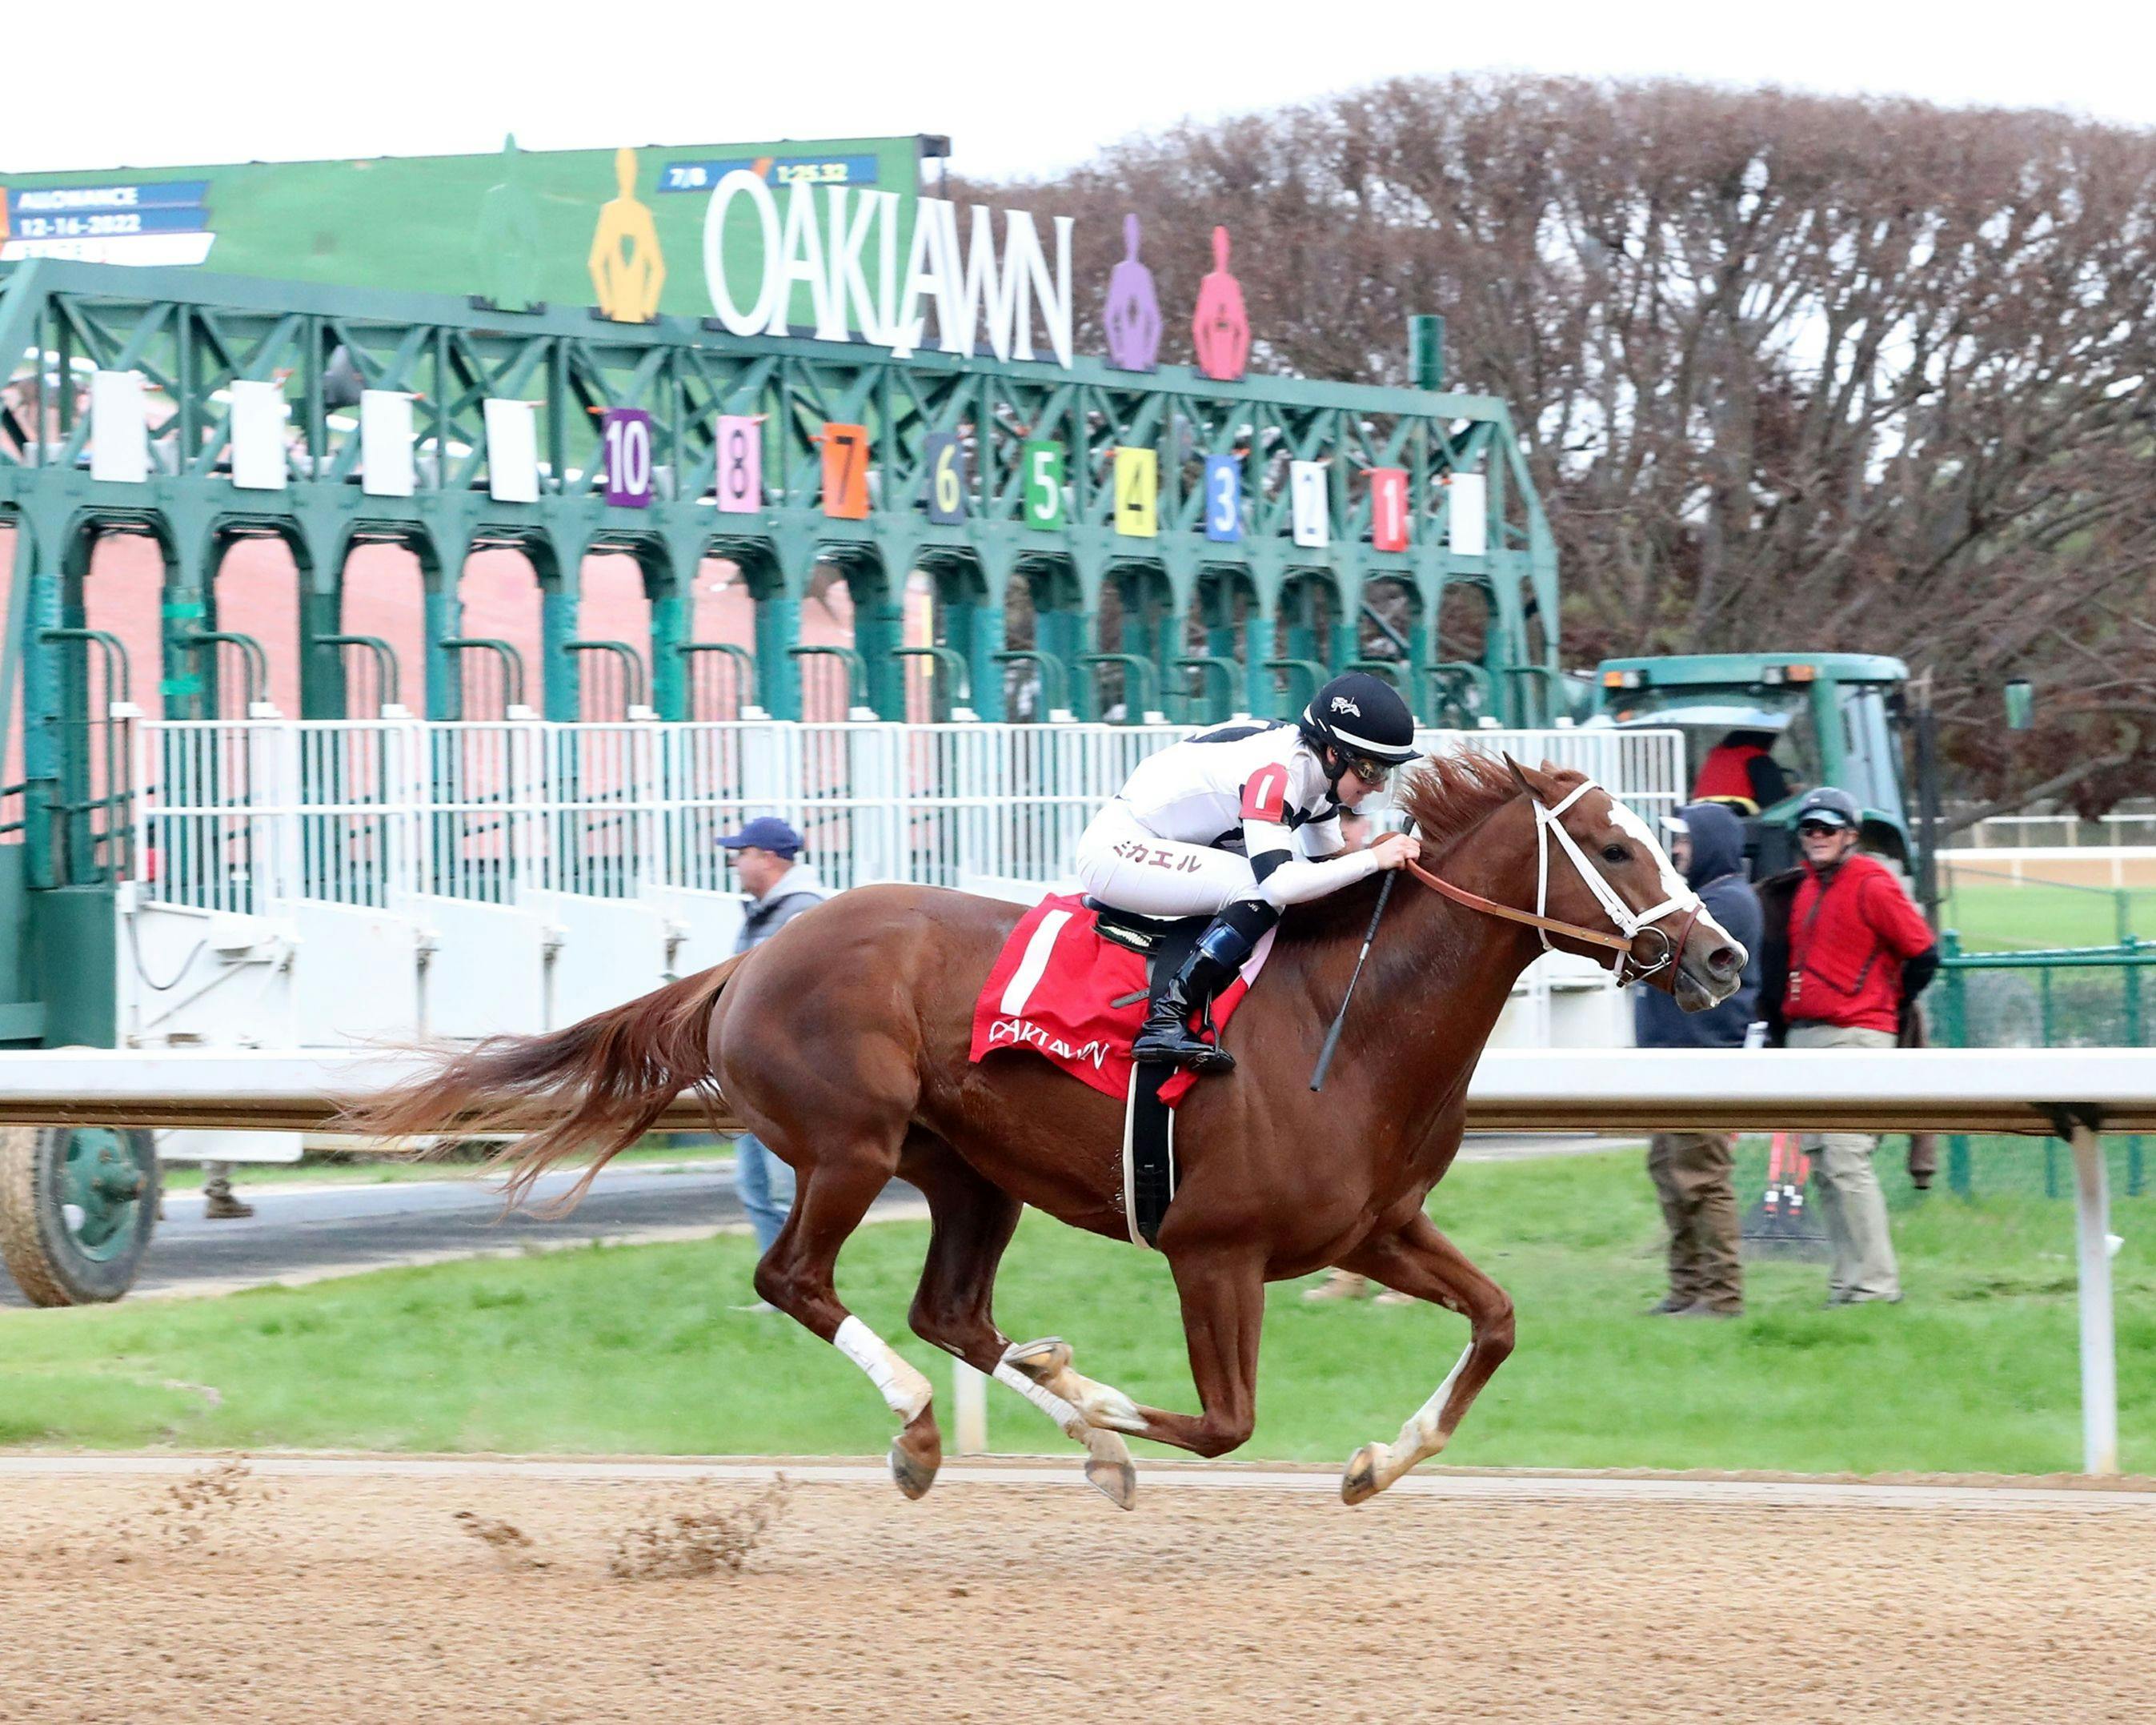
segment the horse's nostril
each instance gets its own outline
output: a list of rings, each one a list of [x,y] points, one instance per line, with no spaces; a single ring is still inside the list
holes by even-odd
[[[1741,961],[1734,947],[1724,945],[1715,949],[1707,958],[1707,968],[1712,973],[1718,978],[1727,977],[1741,968]]]

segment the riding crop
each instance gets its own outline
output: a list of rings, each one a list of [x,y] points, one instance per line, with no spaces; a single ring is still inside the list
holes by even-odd
[[[1314,1069],[1309,1088],[1314,1092],[1321,1090],[1339,1040],[1349,1004],[1373,945],[1377,930],[1399,871],[1389,871],[1382,885],[1353,973],[1339,1009],[1328,1029]],[[1411,832],[1413,824],[1410,820],[1407,827]]]

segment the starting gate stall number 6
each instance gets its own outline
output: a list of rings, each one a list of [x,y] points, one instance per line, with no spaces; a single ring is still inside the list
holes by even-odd
[[[1065,525],[1065,450],[1062,444],[1051,440],[1028,440],[1021,449],[1024,521],[1028,527],[1045,531],[1059,529]]]
[[[652,439],[650,414],[639,409],[610,409],[603,415],[602,430],[606,501],[610,507],[648,508],[652,500]]]
[[[756,513],[761,510],[762,489],[761,479],[762,430],[760,420],[753,416],[721,416],[717,420],[717,470],[716,486],[717,509],[725,513]]]
[[[1296,546],[1307,548],[1323,547],[1329,543],[1327,483],[1325,465],[1318,461],[1296,460],[1291,463],[1291,538]]]
[[[869,438],[865,426],[827,421],[823,432],[822,472],[824,512],[830,518],[865,521],[869,514],[870,495],[868,470]]]
[[[957,434],[947,433],[930,434],[923,441],[923,456],[927,475],[925,503],[927,519],[937,524],[957,524],[967,519],[963,451]]]
[[[1210,454],[1204,459],[1204,533],[1207,539],[1215,542],[1236,542],[1241,538],[1241,461],[1232,454]]]

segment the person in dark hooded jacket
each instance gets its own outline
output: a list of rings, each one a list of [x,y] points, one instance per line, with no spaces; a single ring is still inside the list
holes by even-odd
[[[1707,911],[1751,954],[1737,992],[1713,1009],[1688,1014],[1662,990],[1644,984],[1635,990],[1636,1044],[1654,1048],[1742,1048],[1758,1010],[1762,910],[1745,870],[1743,823],[1720,803],[1701,802],[1666,819],[1672,860],[1704,902]],[[1733,1133],[1666,1132],[1653,1135],[1647,1162],[1669,1230],[1669,1292],[1653,1310],[1657,1313],[1691,1317],[1735,1317],[1743,1307],[1739,1213],[1733,1181]]]

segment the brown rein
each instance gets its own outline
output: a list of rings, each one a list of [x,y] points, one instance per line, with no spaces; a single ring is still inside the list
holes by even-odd
[[[1498,903],[1450,883],[1410,860],[1404,865],[1424,886],[1471,910],[1625,953],[1630,953],[1632,941],[1613,932],[1605,933]]]

